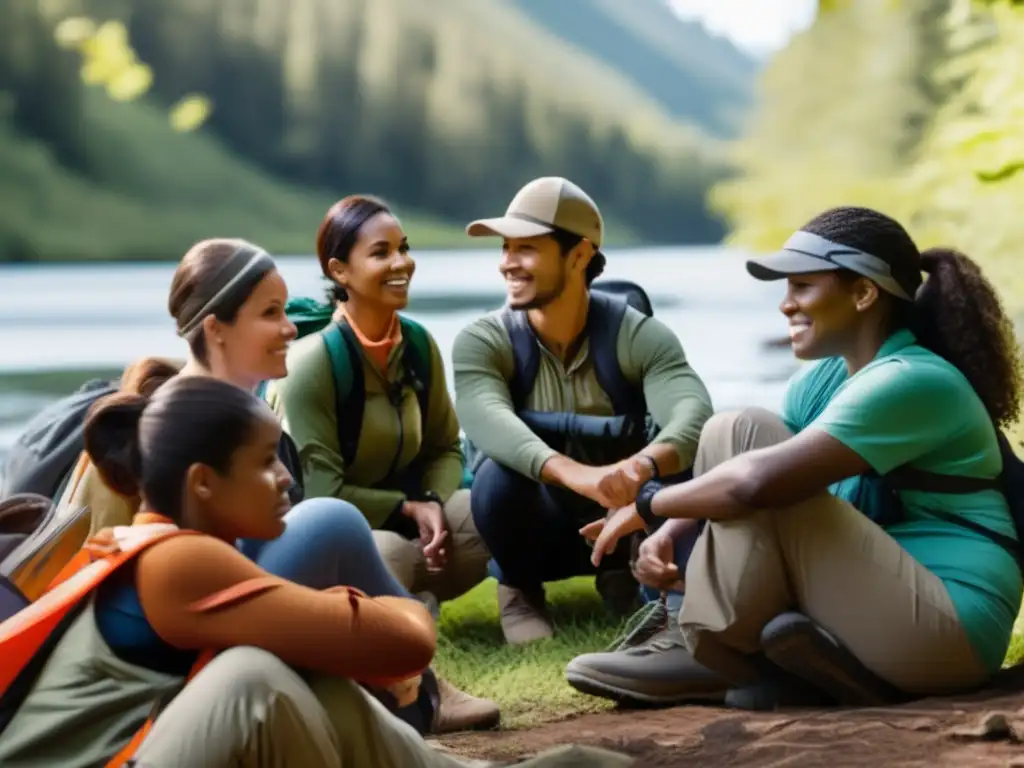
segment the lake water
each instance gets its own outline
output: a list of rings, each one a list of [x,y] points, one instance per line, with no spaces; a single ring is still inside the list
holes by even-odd
[[[115,373],[132,360],[149,354],[183,358],[187,350],[165,308],[174,264],[92,264],[28,266],[0,266],[0,327],[3,346],[0,355],[0,461],[26,421],[47,403],[72,390],[89,376]],[[760,283],[747,276],[741,252],[715,248],[611,249],[606,277],[633,279],[650,293],[657,316],[677,333],[690,361],[710,390],[716,410],[752,404],[777,409],[786,380],[797,367],[787,347],[778,348],[770,343],[786,334],[785,321],[777,309],[783,288],[780,283]],[[429,327],[442,349],[449,372],[451,344],[460,328],[482,313],[502,306],[504,294],[497,251],[419,252],[408,315]],[[323,284],[313,257],[282,257],[278,261],[292,295],[321,295]]]

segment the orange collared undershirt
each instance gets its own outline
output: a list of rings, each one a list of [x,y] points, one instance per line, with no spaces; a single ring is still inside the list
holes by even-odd
[[[383,372],[387,371],[388,360],[392,351],[402,340],[401,328],[397,314],[393,314],[388,330],[381,340],[373,341],[367,337],[349,315],[345,313],[346,319],[369,358]]]

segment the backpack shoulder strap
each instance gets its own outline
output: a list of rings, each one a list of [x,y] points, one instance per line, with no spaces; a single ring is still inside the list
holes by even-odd
[[[590,296],[590,306],[588,311],[587,326],[590,347],[589,352],[592,357],[598,382],[611,401],[616,415],[633,415],[641,418],[646,414],[647,408],[642,388],[630,383],[623,374],[617,355],[618,335],[627,307],[627,302],[593,291]]]
[[[0,624],[0,697],[6,692],[65,617],[70,612],[111,574],[145,549],[160,541],[175,535],[197,533],[172,527],[154,526],[152,531],[136,532],[133,539],[122,544],[122,551],[93,561],[84,550],[75,556],[55,580],[53,586],[37,600]]]
[[[404,316],[399,316],[402,337],[405,342],[403,353],[403,365],[405,377],[415,391],[418,402],[424,435],[427,423],[431,376],[431,351],[429,334],[422,325]]]
[[[334,381],[338,440],[342,459],[349,466],[355,459],[363,418],[365,399],[365,386],[359,350],[360,345],[351,327],[346,322],[332,324],[324,330],[322,336],[330,361]]]
[[[513,356],[513,377],[508,383],[513,406],[517,412],[523,410],[539,370],[540,362],[540,352],[535,334],[528,321],[526,312],[506,306],[499,315],[502,323],[510,337]]]

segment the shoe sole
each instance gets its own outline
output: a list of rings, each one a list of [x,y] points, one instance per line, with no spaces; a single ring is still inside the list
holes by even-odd
[[[616,686],[609,682],[575,672],[566,672],[566,679],[573,688],[582,693],[614,701],[619,704],[640,704],[654,706],[669,706],[693,703],[724,704],[726,691],[701,693],[673,694],[651,694]]]
[[[907,698],[867,670],[850,652],[832,642],[807,620],[780,626],[775,632],[769,631],[762,635],[762,649],[766,657],[780,667],[801,678],[831,696],[842,706],[886,706]]]
[[[428,735],[430,736],[449,735],[457,733],[494,731],[500,730],[501,724],[501,717],[500,712],[497,716],[471,724],[461,728],[454,729],[436,730],[432,727]]]

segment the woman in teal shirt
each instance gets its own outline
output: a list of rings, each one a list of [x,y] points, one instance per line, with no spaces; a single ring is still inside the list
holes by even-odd
[[[871,209],[848,207],[829,210],[808,223],[775,255],[747,262],[756,279],[789,281],[781,310],[787,318],[794,355],[815,362],[794,376],[780,418],[758,408],[714,416],[703,432],[692,483],[641,492],[636,514],[629,507],[610,518],[595,546],[596,559],[622,534],[662,518],[671,518],[645,541],[636,568],[643,582],[664,587],[680,576],[672,562],[673,541],[703,518],[709,521],[685,567],[686,594],[679,621],[683,641],[674,652],[690,654],[678,668],[681,687],[700,665],[720,675],[723,689],[748,687],[792,675],[843,704],[874,704],[893,696],[947,694],[985,683],[1002,663],[1022,598],[1021,570],[1013,553],[1018,536],[1005,496],[998,489],[963,493],[887,492],[880,477],[904,467],[937,474],[984,479],[998,478],[1003,466],[996,432],[1018,418],[1021,370],[1012,327],[993,288],[970,258],[950,249],[919,250],[901,224]]]

